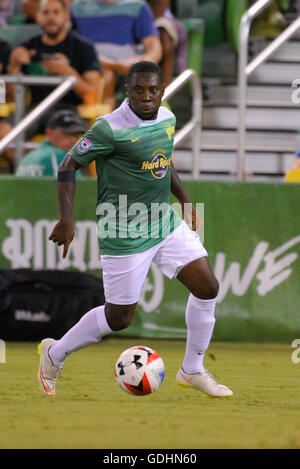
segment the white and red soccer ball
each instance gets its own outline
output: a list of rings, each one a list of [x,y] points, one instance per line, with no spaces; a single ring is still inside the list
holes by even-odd
[[[115,369],[115,377],[118,383],[123,390],[131,394],[138,395],[146,395],[155,391],[159,388],[163,381],[165,373],[165,368],[163,360],[155,350],[145,346],[133,346],[122,353],[116,362]]]

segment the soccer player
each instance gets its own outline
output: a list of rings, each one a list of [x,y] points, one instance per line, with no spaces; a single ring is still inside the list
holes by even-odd
[[[214,313],[218,288],[218,282],[214,275],[205,249],[202,245],[197,234],[170,207],[170,192],[174,194],[182,206],[191,202],[171,162],[175,124],[175,115],[160,104],[164,91],[163,75],[159,66],[151,62],[139,62],[131,67],[127,77],[126,91],[127,97],[118,109],[108,115],[101,117],[65,157],[59,168],[58,177],[58,192],[60,219],[48,239],[64,247],[62,257],[66,256],[74,235],[72,216],[75,190],[75,171],[95,160],[98,177],[98,203],[96,212],[103,270],[103,279],[106,303],[87,312],[60,340],[44,339],[40,345],[41,356],[39,371],[39,383],[45,394],[54,395],[56,382],[60,369],[69,354],[89,344],[100,341],[103,336],[128,327],[134,314],[151,262],[155,263],[162,272],[170,278],[176,277],[190,292],[186,310],[187,336],[185,357],[175,379],[179,385],[198,389],[213,397],[228,397],[234,393],[225,386],[217,383],[203,365],[204,354],[209,345],[215,322]],[[197,211],[193,206],[191,222],[197,229]],[[164,207],[157,216],[155,212],[157,205]],[[137,218],[137,211],[143,212],[143,206],[147,213]],[[110,224],[110,230],[103,229]]]

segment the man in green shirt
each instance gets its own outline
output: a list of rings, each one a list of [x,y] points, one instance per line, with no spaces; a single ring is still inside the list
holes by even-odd
[[[76,113],[70,110],[61,110],[54,113],[49,120],[46,130],[46,140],[41,144],[39,148],[28,153],[21,161],[16,171],[16,176],[23,177],[30,177],[53,176],[57,177],[58,169],[66,154],[75,144],[83,133],[87,130],[86,124],[80,119]]]
[[[160,67],[151,62],[141,62],[131,67],[127,79],[126,91],[127,97],[120,107],[110,114],[100,118],[63,160],[58,173],[58,193],[60,212],[60,220],[48,238],[59,245],[64,245],[63,258],[67,253],[74,236],[73,219],[73,201],[75,193],[75,170],[95,160],[98,177],[98,202],[96,210],[106,304],[95,308],[85,314],[78,323],[59,340],[49,338],[42,341],[40,349],[41,357],[38,377],[41,389],[48,395],[55,395],[56,380],[66,358],[72,352],[101,339],[105,335],[128,327],[134,314],[146,276],[152,261],[169,278],[177,278],[190,292],[186,311],[187,339],[184,359],[175,379],[180,386],[198,389],[212,397],[230,397],[233,393],[229,388],[216,382],[203,365],[204,354],[209,345],[215,323],[214,312],[218,290],[218,282],[209,263],[206,251],[194,230],[199,229],[196,208],[191,209],[188,220],[190,227],[170,207],[170,192],[179,200],[183,211],[192,204],[171,163],[171,158],[176,120],[172,112],[160,105],[164,91],[163,77]]]

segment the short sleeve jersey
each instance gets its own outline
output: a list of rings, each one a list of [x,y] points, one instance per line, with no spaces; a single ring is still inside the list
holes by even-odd
[[[102,254],[121,255],[130,254],[145,251],[161,241],[181,223],[180,218],[170,205],[171,167],[171,158],[176,120],[174,114],[161,105],[155,120],[142,120],[132,111],[126,98],[119,108],[110,114],[97,119],[93,126],[73,148],[70,152],[71,157],[84,166],[95,160],[98,182],[97,208],[96,212],[99,243]]]

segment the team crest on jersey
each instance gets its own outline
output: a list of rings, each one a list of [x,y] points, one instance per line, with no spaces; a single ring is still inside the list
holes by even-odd
[[[168,136],[169,140],[171,140],[172,136],[175,132],[175,127],[173,126],[166,128],[166,132]]]
[[[87,152],[94,144],[86,137],[83,137],[80,141],[77,146],[77,152],[81,154],[83,154]]]

